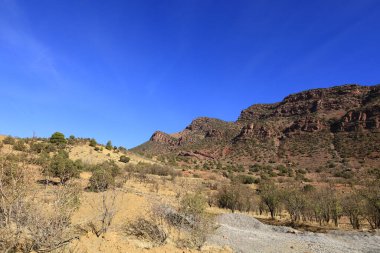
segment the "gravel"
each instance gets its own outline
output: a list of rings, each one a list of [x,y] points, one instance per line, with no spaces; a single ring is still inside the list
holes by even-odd
[[[235,252],[245,252],[276,253],[281,252],[285,253],[290,252],[294,253],[298,252],[307,253],[327,253],[357,253],[380,253],[380,236],[365,232],[349,232],[335,231],[327,233],[322,233],[302,232],[289,227],[265,225],[256,219],[246,215],[240,214],[222,214],[217,217],[218,228],[207,240],[206,245],[228,246]]]

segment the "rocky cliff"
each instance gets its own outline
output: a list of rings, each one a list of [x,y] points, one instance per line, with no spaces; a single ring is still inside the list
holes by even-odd
[[[287,96],[280,103],[266,104],[255,104],[242,111],[236,122],[227,122],[217,119],[204,117],[196,119],[182,131],[172,135],[157,131],[152,136],[149,141],[133,149],[135,151],[143,154],[156,155],[168,155],[182,161],[181,157],[185,156],[192,159],[184,159],[190,163],[198,163],[198,160],[205,160],[212,159],[224,162],[232,162],[244,165],[272,162],[281,163],[296,163],[313,167],[315,165],[326,162],[347,160],[357,164],[373,166],[380,165],[380,101],[380,86],[343,85],[330,88],[314,89]]]

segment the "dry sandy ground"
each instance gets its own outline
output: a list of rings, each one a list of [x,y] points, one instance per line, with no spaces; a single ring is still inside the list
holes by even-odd
[[[124,154],[120,153],[116,153],[112,151],[105,149],[105,148],[101,151],[95,151],[93,147],[92,147],[87,144],[83,145],[79,145],[72,147],[69,153],[71,159],[75,160],[80,159],[85,163],[92,164],[96,164],[101,163],[110,159],[115,161],[119,161],[120,156]],[[136,164],[140,162],[153,163],[153,161],[133,153],[127,151],[126,157],[127,155],[131,159],[129,163]],[[116,162],[120,165],[124,165],[124,163]]]
[[[176,198],[176,194],[173,188],[178,188],[177,184],[181,184],[180,180],[174,184],[172,181],[165,182],[165,187],[161,181],[158,192],[154,191],[150,184],[142,184],[134,180],[129,180],[122,189],[118,189],[115,193],[111,192],[102,193],[84,192],[81,198],[81,204],[79,210],[73,215],[72,222],[75,224],[83,225],[93,220],[99,220],[99,214],[101,213],[102,199],[104,193],[109,204],[113,196],[115,196],[115,204],[116,214],[110,227],[107,233],[99,237],[90,232],[80,237],[80,239],[74,241],[67,247],[65,252],[86,253],[105,253],[146,252],[161,253],[168,252],[180,253],[187,252],[200,252],[193,249],[180,249],[176,247],[175,242],[169,240],[165,245],[152,247],[150,243],[139,240],[126,236],[124,232],[124,227],[126,223],[140,217],[147,217],[152,204],[156,202],[172,204]],[[233,252],[227,247],[222,247],[213,246],[205,247],[201,252],[210,253],[222,253]],[[85,172],[81,174],[84,186],[92,173]],[[188,184],[185,189],[192,188]]]
[[[241,214],[221,214],[217,220],[220,227],[211,235],[206,244],[211,245],[227,246],[231,248],[236,252],[243,252],[276,253],[280,252],[287,253],[374,253],[380,252],[380,236],[366,232],[350,232],[336,231],[323,234],[322,233],[302,232],[296,230],[288,227],[266,225],[249,216]]]

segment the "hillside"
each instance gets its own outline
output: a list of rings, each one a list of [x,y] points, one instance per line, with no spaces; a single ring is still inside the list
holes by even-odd
[[[222,120],[204,117],[195,119],[181,132],[174,134],[168,134],[157,130],[148,141],[131,150],[149,157],[156,157],[160,160],[193,167],[207,164],[217,169],[218,165],[235,164],[248,167],[257,164],[269,164],[296,165],[304,168],[315,169],[327,166],[333,167],[340,165],[352,168],[380,166],[380,99],[380,86],[343,85],[329,88],[309,90],[287,96],[281,102],[270,104],[255,104],[242,111],[236,122],[226,122]]]
[[[66,139],[63,133],[53,133],[50,138],[17,138],[10,136],[0,136],[0,252],[203,252],[207,253],[250,252],[253,247],[259,252],[277,252],[279,247],[286,247],[285,252],[325,251],[330,252],[377,252],[380,244],[377,231],[380,227],[379,196],[380,169],[378,165],[378,87],[344,86],[336,88],[321,90],[323,103],[330,107],[303,114],[312,99],[314,91],[308,94],[288,96],[283,102],[272,105],[256,105],[243,111],[236,123],[203,117],[196,119],[184,130],[173,135],[157,131],[140,149],[144,149],[146,157],[121,147],[98,144],[95,139],[70,137]],[[314,160],[306,169],[297,163],[293,145],[303,145],[301,151],[312,154],[313,142],[319,144],[319,156],[332,149],[331,160]],[[341,150],[349,150],[350,145],[364,152],[347,157]],[[340,98],[342,91],[356,94],[356,101],[347,95]],[[362,167],[350,167],[355,161]],[[344,105],[334,100],[347,100]],[[318,158],[298,155],[310,159]]]

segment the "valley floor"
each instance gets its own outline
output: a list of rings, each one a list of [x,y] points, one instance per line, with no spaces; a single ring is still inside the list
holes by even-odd
[[[211,235],[206,244],[211,245],[227,246],[235,252],[250,253],[258,252],[263,253],[302,253],[306,252],[321,253],[373,253],[380,252],[380,233],[374,234],[366,232],[331,231],[327,233],[302,232],[288,227],[267,225],[260,222],[256,219],[242,214],[223,214],[218,216],[217,221],[220,227]]]

